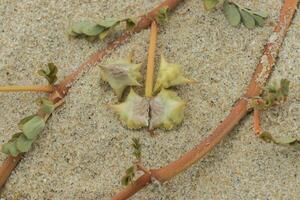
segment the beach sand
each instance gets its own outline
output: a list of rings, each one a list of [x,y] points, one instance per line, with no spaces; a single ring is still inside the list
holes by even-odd
[[[118,102],[109,85],[100,80],[99,66],[95,66],[74,84],[63,106],[56,111],[48,122],[46,128],[12,174],[1,193],[2,198],[8,200],[75,199],[108,199],[122,189],[120,182],[122,176],[133,160],[131,142],[132,137],[139,137],[142,143],[143,163],[148,169],[161,167],[177,159],[205,138],[226,117],[235,101],[241,98],[262,53],[263,46],[268,40],[278,16],[282,0],[260,1],[234,1],[251,8],[265,10],[270,14],[265,27],[248,30],[243,26],[236,28],[229,26],[220,8],[213,12],[206,12],[200,0],[186,0],[169,17],[169,21],[159,29],[156,67],[161,53],[171,62],[181,64],[187,77],[198,80],[197,84],[181,86],[176,89],[177,94],[188,102],[184,121],[182,125],[170,131],[156,130],[157,136],[151,137],[146,129],[132,131],[122,126],[117,117],[106,105]],[[55,1],[33,0],[0,0],[0,85],[30,85],[47,83],[35,72],[50,62],[54,62],[59,68],[59,78],[61,79],[86,60],[89,55],[106,44],[97,42],[92,43],[82,39],[70,39],[67,34],[68,27],[73,22],[85,19],[93,21],[106,18],[135,16],[142,14],[161,2],[157,0],[113,0]],[[247,116],[214,150],[187,170],[163,185],[152,184],[135,195],[132,199],[141,200],[244,199],[300,199],[299,187],[300,183],[300,152],[294,149],[266,143],[254,135],[252,128],[252,116]],[[291,81],[290,95],[288,101],[281,106],[273,108],[262,114],[262,127],[275,135],[291,135],[300,137],[300,15],[299,11],[294,19],[280,53],[278,62],[272,75],[270,82],[286,78]],[[0,121],[1,144],[5,143],[17,130],[18,121],[36,111],[35,99],[46,95],[29,93],[0,93],[1,114]],[[145,30],[131,37],[129,42],[116,50],[109,56],[104,59],[102,63],[125,57],[134,49],[134,62],[146,64],[149,30]],[[107,38],[106,42],[113,39],[119,32]],[[0,162],[7,156],[0,153]],[[137,90],[142,96],[143,88]]]

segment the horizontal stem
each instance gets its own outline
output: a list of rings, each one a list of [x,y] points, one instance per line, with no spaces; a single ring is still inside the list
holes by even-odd
[[[33,85],[35,86],[0,86],[0,92],[45,92],[49,93],[54,91],[54,87],[50,85],[44,85],[38,86]]]

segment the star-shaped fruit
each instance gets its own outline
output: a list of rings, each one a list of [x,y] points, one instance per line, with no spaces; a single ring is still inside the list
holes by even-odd
[[[127,127],[133,129],[137,129],[143,127],[147,127],[148,125],[149,113],[149,103],[147,99],[143,98],[138,95],[131,89],[129,94],[125,101],[125,102],[122,103],[117,105],[111,105],[111,106],[117,113],[120,117],[120,119],[122,123],[127,125]]]
[[[152,130],[155,128],[162,127],[166,129],[171,129],[176,125],[180,124],[183,120],[184,113],[184,109],[186,104],[186,102],[182,100],[181,99],[175,92],[168,90],[162,89],[160,93],[150,101],[150,114],[151,118],[150,120],[149,129]]]
[[[113,89],[118,97],[119,99],[122,95],[124,90],[127,86],[140,86],[139,82],[138,81],[142,79],[142,76],[140,72],[141,66],[141,64],[135,64],[131,62],[131,59],[122,59],[124,60],[115,61],[115,62],[100,66],[101,70],[101,76],[103,80],[109,83],[109,84]]]
[[[164,88],[169,88],[169,87],[187,83],[191,83],[195,82],[195,81],[185,78],[182,74],[182,70],[180,65],[176,64],[168,63],[164,57],[162,55],[161,57],[161,61],[157,79],[154,90],[156,92]]]

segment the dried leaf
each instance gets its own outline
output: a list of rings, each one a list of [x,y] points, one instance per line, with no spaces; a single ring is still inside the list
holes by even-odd
[[[172,64],[167,62],[163,56],[161,56],[161,61],[157,80],[154,89],[155,93],[163,88],[169,88],[169,87],[187,83],[190,83],[194,81],[185,78],[182,74],[181,66],[177,64]]]
[[[253,16],[245,10],[243,9],[241,9],[240,12],[242,17],[242,21],[245,26],[249,29],[251,29],[255,28],[255,20]]]
[[[48,68],[40,70],[38,72],[39,75],[45,77],[51,86],[52,85],[57,81],[57,74],[58,70],[57,66],[52,63],[48,63]]]
[[[240,24],[241,20],[241,16],[238,8],[237,5],[234,4],[229,2],[226,0],[225,0],[223,5],[224,11],[225,16],[229,22],[232,26],[238,26]]]
[[[149,105],[148,101],[144,98],[143,98],[138,95],[131,89],[126,101],[120,104],[111,106],[117,113],[120,117],[120,119],[122,123],[127,125],[128,128],[135,129],[148,126],[148,115]]]
[[[150,109],[151,113],[150,126],[150,130],[153,130],[155,128],[162,127],[166,129],[171,129],[176,125],[180,124],[183,120],[184,113],[184,109],[186,104],[184,101],[182,101],[180,97],[178,97],[176,93],[172,91],[168,90],[162,89],[160,93],[150,101]]]
[[[103,65],[100,66],[101,70],[101,75],[103,80],[109,83],[109,84],[113,89],[119,98],[122,96],[124,89],[128,86],[140,86],[139,82],[137,81],[141,80],[142,76],[140,72],[141,66],[141,64],[134,64],[129,61],[124,59],[124,60],[117,61],[109,64]]]
[[[203,0],[204,5],[205,9],[210,11],[210,10],[214,9],[219,2],[219,0]]]

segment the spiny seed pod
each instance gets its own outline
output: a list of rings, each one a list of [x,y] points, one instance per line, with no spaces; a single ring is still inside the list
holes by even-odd
[[[150,101],[150,109],[151,113],[150,126],[150,130],[153,130],[155,128],[162,127],[166,129],[171,129],[176,125],[180,124],[183,120],[184,114],[184,110],[186,103],[185,101],[181,100],[181,99],[175,92],[168,90],[162,89],[160,93],[154,98]]]
[[[109,84],[113,89],[118,97],[119,99],[122,95],[124,90],[127,86],[139,86],[141,85],[137,82],[142,79],[142,76],[140,72],[141,66],[141,64],[133,64],[130,59],[124,59],[109,64],[103,65],[100,66],[101,70],[101,76],[103,80],[109,83]]]
[[[122,123],[127,125],[127,127],[133,129],[137,129],[143,127],[147,127],[148,125],[148,121],[149,103],[147,99],[143,98],[138,95],[131,89],[126,101],[120,104],[111,106],[117,113],[120,117],[120,119]]]
[[[172,64],[167,62],[163,56],[161,56],[161,61],[157,79],[154,90],[157,92],[162,89],[165,88],[169,88],[169,87],[187,83],[192,83],[195,81],[185,78],[182,74],[181,66],[177,64]]]

